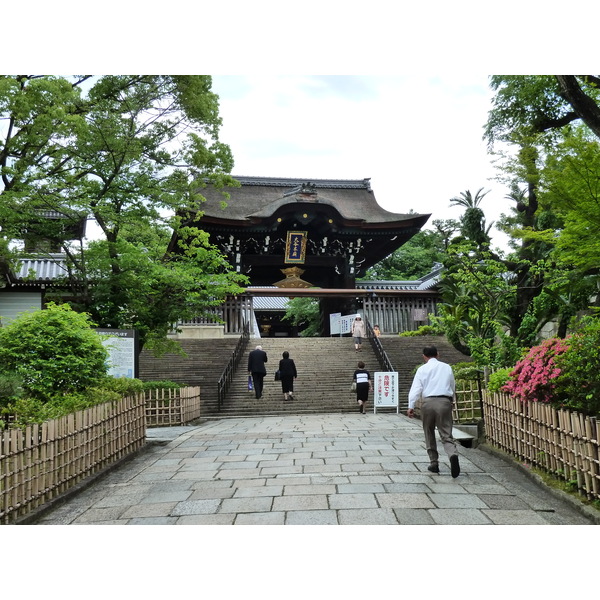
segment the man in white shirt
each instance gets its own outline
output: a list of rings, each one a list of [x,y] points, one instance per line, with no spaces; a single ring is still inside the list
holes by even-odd
[[[452,477],[456,478],[460,473],[460,467],[456,443],[452,436],[452,411],[455,393],[455,381],[452,369],[448,364],[439,361],[437,348],[433,346],[425,347],[422,354],[426,363],[417,369],[409,394],[407,414],[411,419],[414,415],[414,408],[417,401],[422,399],[421,416],[427,451],[430,459],[429,472],[439,473],[439,457],[437,449],[435,430],[437,428],[445,451],[449,457]]]

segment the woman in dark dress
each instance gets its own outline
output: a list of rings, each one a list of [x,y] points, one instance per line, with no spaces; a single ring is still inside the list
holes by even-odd
[[[282,353],[283,358],[279,362],[279,368],[281,380],[282,391],[284,395],[284,401],[287,401],[289,395],[289,400],[293,400],[293,387],[294,379],[297,378],[297,372],[294,360],[289,358],[289,352],[285,351]]]
[[[362,414],[366,414],[366,403],[368,399],[368,395],[372,388],[372,384],[369,371],[365,369],[365,362],[359,361],[353,376],[353,379],[356,383],[356,394],[359,407],[359,412]]]

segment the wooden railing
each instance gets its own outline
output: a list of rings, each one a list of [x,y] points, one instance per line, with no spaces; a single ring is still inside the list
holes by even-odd
[[[249,340],[249,323],[244,323],[242,334],[229,362],[223,372],[217,383],[218,405],[218,410],[221,410],[226,396],[231,384],[240,360],[246,350]]]
[[[566,410],[560,410],[541,402],[533,402],[523,403],[507,395],[484,392],[483,397],[485,416],[486,441],[530,464],[547,471],[567,481],[572,487],[591,499],[600,499],[600,423],[597,418]]]
[[[12,523],[67,491],[83,480],[143,447],[145,440],[145,419],[144,396],[140,395],[115,402],[101,404],[54,420],[28,426],[24,429],[15,428],[0,432],[0,524]]]
[[[383,348],[379,338],[375,335],[372,327],[368,319],[365,319],[366,328],[366,332],[372,348],[375,353],[380,366],[383,372],[391,372],[395,371],[384,349]]]

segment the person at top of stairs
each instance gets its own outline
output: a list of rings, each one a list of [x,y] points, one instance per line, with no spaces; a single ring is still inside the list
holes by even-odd
[[[362,338],[366,336],[365,329],[365,325],[360,316],[357,316],[354,321],[352,325],[351,332],[354,339],[355,349],[356,352],[362,352]]]

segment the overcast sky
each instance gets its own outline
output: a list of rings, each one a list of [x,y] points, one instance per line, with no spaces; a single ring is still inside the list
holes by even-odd
[[[485,75],[325,76],[267,75],[217,76],[213,77],[213,91],[220,96],[220,113],[222,117],[221,140],[230,145],[235,159],[234,175],[338,179],[358,179],[369,178],[377,201],[384,209],[398,213],[410,212],[431,213],[428,225],[435,219],[459,219],[463,209],[450,206],[450,199],[467,190],[475,194],[481,187],[489,192],[482,204],[488,223],[497,219],[501,212],[508,212],[509,203],[505,200],[506,188],[493,179],[497,173],[482,137],[492,94]],[[494,245],[504,245],[505,238],[499,233],[493,233]]]

